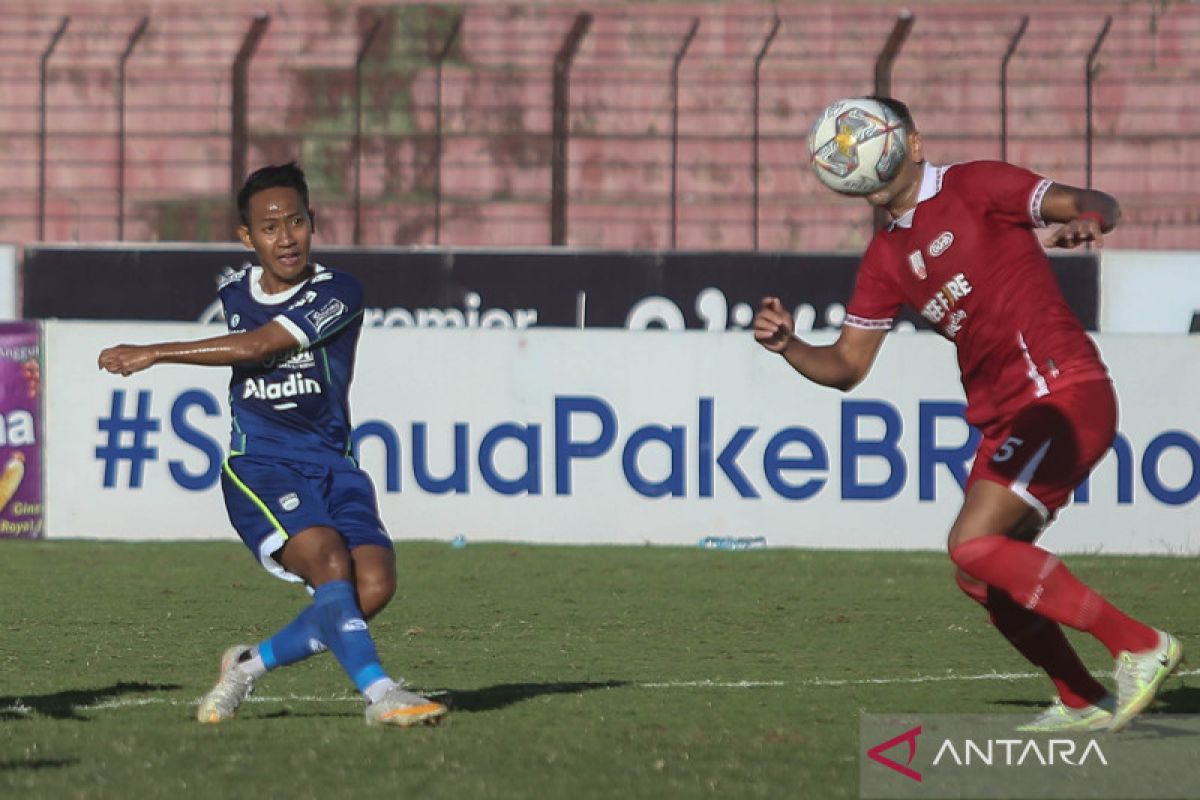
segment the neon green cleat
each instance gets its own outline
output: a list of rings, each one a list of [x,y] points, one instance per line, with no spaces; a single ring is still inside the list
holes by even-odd
[[[1163,682],[1176,669],[1183,659],[1182,647],[1176,638],[1165,632],[1158,631],[1159,643],[1155,649],[1139,653],[1123,651],[1118,655],[1114,676],[1118,693],[1117,707],[1108,729],[1115,732],[1122,729],[1151,704]]]
[[[1112,719],[1117,699],[1110,694],[1102,698],[1097,703],[1079,708],[1075,708],[1065,705],[1059,697],[1055,697],[1051,705],[1040,715],[1028,723],[1018,726],[1016,730],[1026,732],[1050,732],[1099,730],[1108,728]]]

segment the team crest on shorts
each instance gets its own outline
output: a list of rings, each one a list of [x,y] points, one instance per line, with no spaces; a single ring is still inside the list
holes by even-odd
[[[280,497],[278,500],[280,507],[285,511],[292,511],[299,507],[301,503],[300,499],[295,492],[290,492]]]

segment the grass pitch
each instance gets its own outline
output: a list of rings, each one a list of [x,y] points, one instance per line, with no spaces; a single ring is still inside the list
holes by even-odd
[[[1050,686],[991,630],[982,610],[958,594],[945,555],[781,550],[726,552],[686,548],[560,547],[473,543],[463,549],[425,542],[398,544],[401,591],[372,627],[386,668],[450,703],[453,713],[438,727],[403,730],[365,727],[359,700],[329,654],[267,676],[235,722],[209,727],[194,721],[195,701],[214,681],[219,653],[231,643],[260,641],[308,602],[303,591],[265,575],[239,544],[0,542],[0,628],[0,796],[40,798],[488,798],[857,797],[857,734],[859,713],[1003,713],[1030,716],[1051,696]],[[1198,650],[1200,563],[1191,558],[1068,557],[1077,574],[1136,615],[1170,631]],[[1158,708],[1173,713],[1200,713],[1195,671],[1170,680]],[[1087,663],[1099,672],[1112,668],[1106,652],[1089,637],[1074,637]]]

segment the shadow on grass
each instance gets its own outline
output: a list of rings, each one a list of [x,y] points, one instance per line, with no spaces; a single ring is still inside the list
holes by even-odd
[[[0,773],[21,770],[38,770],[60,768],[76,766],[80,763],[79,759],[63,759],[42,758],[38,759],[0,761]]]
[[[88,721],[86,717],[79,716],[78,711],[108,700],[126,695],[153,692],[173,691],[183,688],[177,684],[155,684],[140,682],[119,682],[111,686],[91,689],[74,689],[42,695],[26,695],[0,696],[0,720],[29,719],[34,713],[56,719]]]
[[[991,701],[991,705],[1002,706],[1010,706],[1025,709],[1036,709],[1048,707],[1052,701],[1053,688],[1051,686],[1050,693],[1045,697],[1040,697],[1036,699],[1013,699],[995,700]]]
[[[361,718],[363,714],[361,704],[356,704],[353,711],[339,712],[326,712],[298,711],[286,709],[252,716],[239,714],[238,720],[247,720],[251,719],[262,720],[284,719],[337,718]]]
[[[463,690],[447,689],[444,694],[437,696],[438,700],[444,702],[452,711],[465,712],[479,712],[497,710],[539,696],[555,694],[575,694],[587,691],[622,687],[628,685],[628,681],[614,681],[600,682],[569,682],[500,684],[473,690]]]
[[[1177,688],[1169,689],[1160,693],[1157,698],[1159,705],[1154,709],[1163,713],[1178,714],[1195,714],[1200,713],[1200,687],[1182,686]]]
[[[1178,714],[1200,714],[1200,687],[1185,686],[1163,690],[1159,693],[1154,704],[1147,713]],[[992,705],[1035,709],[1048,707],[1051,701],[1046,699],[1009,699],[992,701]],[[1173,678],[1168,681],[1177,679]]]
[[[429,695],[434,699],[447,705],[451,712],[482,712],[496,710],[540,696],[558,694],[576,694],[587,691],[622,687],[629,685],[627,681],[613,681],[600,682],[567,682],[502,684],[471,690],[448,689]],[[362,716],[362,706],[355,703],[352,711],[320,711],[284,709],[242,718],[247,719],[271,720],[276,719],[345,718]]]

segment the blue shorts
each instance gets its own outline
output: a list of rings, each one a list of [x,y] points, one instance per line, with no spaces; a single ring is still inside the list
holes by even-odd
[[[229,517],[240,538],[268,571],[284,580],[301,581],[299,577],[288,572],[273,557],[289,537],[313,526],[326,526],[338,530],[350,550],[363,545],[378,545],[392,549],[392,541],[379,517],[373,484],[366,473],[349,461],[335,465],[283,461],[251,455],[231,456],[224,462],[221,477],[222,488]]]

